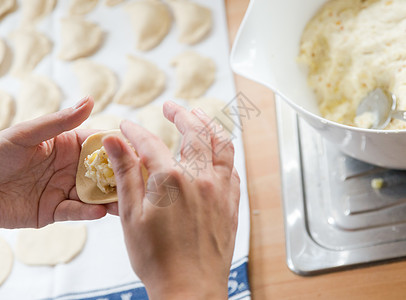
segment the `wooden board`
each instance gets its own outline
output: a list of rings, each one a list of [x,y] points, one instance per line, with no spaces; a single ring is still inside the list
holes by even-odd
[[[404,261],[310,277],[302,277],[294,274],[287,267],[286,262],[283,217],[281,197],[281,183],[279,173],[279,162],[277,142],[277,132],[273,93],[262,86],[243,78],[235,76],[237,91],[241,91],[261,109],[260,117],[252,119],[245,125],[243,135],[245,148],[248,183],[251,211],[251,239],[249,263],[249,269],[250,283],[254,300],[271,299],[386,299],[406,299],[406,261]],[[248,0],[226,0],[230,40],[230,46],[233,41],[249,2]]]

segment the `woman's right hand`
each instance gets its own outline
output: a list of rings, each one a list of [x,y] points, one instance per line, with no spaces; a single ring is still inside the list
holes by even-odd
[[[151,299],[228,299],[228,279],[233,252],[238,220],[238,210],[240,194],[238,173],[234,167],[234,150],[233,145],[226,135],[219,134],[221,127],[217,126],[214,131],[209,129],[210,118],[200,110],[189,111],[171,102],[164,104],[164,115],[175,124],[183,136],[180,161],[176,162],[171,153],[161,140],[141,127],[125,120],[121,125],[121,131],[138,153],[139,158],[127,143],[117,137],[110,136],[102,140],[112,162],[116,178],[119,201],[119,213],[122,222],[127,248],[133,269],[143,282]],[[191,148],[200,158],[193,162],[201,170],[192,177],[180,166],[190,162]],[[141,163],[145,166],[150,174],[146,188],[141,173]],[[201,139],[202,129],[207,132],[207,139]]]

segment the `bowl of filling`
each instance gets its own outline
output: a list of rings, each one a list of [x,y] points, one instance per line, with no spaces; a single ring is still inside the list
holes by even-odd
[[[249,6],[236,38],[231,54],[231,66],[236,73],[258,82],[270,88],[289,104],[296,112],[323,136],[334,143],[346,154],[357,159],[386,168],[406,169],[406,122],[391,117],[382,128],[376,129],[372,126],[375,115],[369,112],[361,115],[357,114],[357,110],[365,98],[378,89],[394,97],[396,110],[406,110],[406,1],[402,0],[273,0],[252,0]]]

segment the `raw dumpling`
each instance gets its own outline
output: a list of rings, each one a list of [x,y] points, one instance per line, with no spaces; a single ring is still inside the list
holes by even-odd
[[[203,57],[196,53],[191,51],[189,51],[175,57],[172,61],[172,66],[176,67],[176,87],[175,96],[184,99],[193,99],[202,96],[213,83],[215,78],[216,67],[214,61],[208,57]]]
[[[20,94],[17,100],[16,115],[14,121],[16,123],[29,120],[50,113],[55,112],[59,109],[62,99],[62,95],[60,90],[56,84],[48,78],[41,76],[27,76],[24,80],[20,89]]]
[[[170,12],[165,4],[158,0],[143,0],[131,3],[126,6],[126,10],[130,15],[136,36],[136,49],[143,51],[147,51],[157,46],[167,34],[171,26],[172,19]]]
[[[3,0],[1,1],[0,2],[0,19],[1,19],[7,15],[9,13],[15,10],[16,6],[16,0]]]
[[[86,243],[87,235],[87,230],[85,225],[70,225],[54,223],[43,228],[37,229],[22,229],[18,234],[15,249],[16,258],[21,262],[28,265],[47,265],[52,266],[63,263],[68,263],[82,251]]]
[[[212,17],[211,10],[205,7],[188,0],[169,0],[168,2],[172,9],[174,14],[179,35],[178,39],[180,43],[192,45],[197,43],[207,36],[210,31],[212,27]]]
[[[110,6],[114,6],[119,4],[125,1],[123,0],[105,0],[105,5]]]
[[[22,25],[30,25],[31,23],[36,22],[43,18],[52,12],[55,6],[56,2],[56,0],[23,0],[22,7]]]
[[[85,121],[81,127],[84,128],[88,129],[109,130],[118,129],[120,128],[120,124],[123,119],[117,116],[108,114],[96,114]]]
[[[0,38],[0,76],[2,76],[7,73],[7,72],[10,67],[12,60],[12,53],[9,48],[8,46],[3,39]]]
[[[136,115],[141,125],[149,131],[160,138],[166,145],[170,150],[175,155],[179,147],[180,138],[180,134],[177,129],[176,126],[169,121],[164,117],[163,112],[162,106],[151,105],[144,108]]]
[[[201,98],[192,100],[189,103],[191,107],[196,109],[199,108],[203,110],[209,117],[214,119],[224,127],[231,132],[233,131],[234,127],[234,122],[231,118],[230,111],[225,102],[216,98],[210,97]]]
[[[32,30],[26,30],[22,29],[24,30],[19,30],[11,34],[10,38],[13,44],[14,48],[14,58],[12,67],[11,72],[14,76],[22,77],[32,72],[37,65],[46,55],[50,53],[52,48],[52,44],[50,40],[43,34]]]
[[[62,39],[61,44],[61,50],[59,55],[60,59],[70,61],[82,57],[89,56],[98,50],[102,44],[103,38],[103,32],[100,27],[96,24],[86,21],[79,17],[69,17],[61,20],[61,35]]]
[[[86,139],[82,145],[82,149],[80,154],[76,177],[76,187],[78,196],[81,201],[86,203],[93,204],[102,204],[114,202],[118,200],[117,192],[115,189],[108,193],[104,193],[97,185],[95,181],[85,176],[87,170],[85,166],[85,159],[91,154],[98,150],[103,146],[102,139],[106,136],[110,135],[114,135],[124,138],[120,130],[111,130],[97,133],[90,136]],[[145,182],[147,182],[148,176],[146,169],[142,166],[142,174]]]
[[[0,130],[1,130],[9,126],[15,114],[15,105],[14,101],[10,95],[2,91],[0,91]]]
[[[82,93],[86,95],[90,95],[94,98],[95,104],[92,112],[95,113],[100,111],[104,109],[106,105],[110,103],[113,97],[117,87],[117,82],[115,74],[110,69],[105,66],[96,63],[86,59],[82,59],[74,62],[74,70],[79,79],[80,86]]]
[[[156,65],[146,60],[128,55],[128,69],[122,85],[115,97],[114,102],[135,107],[141,107],[152,101],[162,93],[165,87],[166,75]]]
[[[82,15],[86,14],[92,10],[97,6],[98,2],[98,0],[71,0],[69,9],[69,13],[72,15]]]
[[[14,256],[11,248],[9,244],[1,237],[0,238],[0,287],[8,277],[11,272],[14,262]]]

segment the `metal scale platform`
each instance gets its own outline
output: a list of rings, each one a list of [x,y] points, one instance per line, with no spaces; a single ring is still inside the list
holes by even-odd
[[[360,265],[406,257],[406,171],[389,170],[367,164],[349,157],[340,152],[336,146],[325,140],[311,127],[296,114],[284,101],[277,97],[276,103],[278,122],[279,143],[286,239],[287,261],[289,268],[296,273],[303,275],[311,275]],[[385,185],[380,189],[373,189],[370,181],[375,178],[382,178]]]

